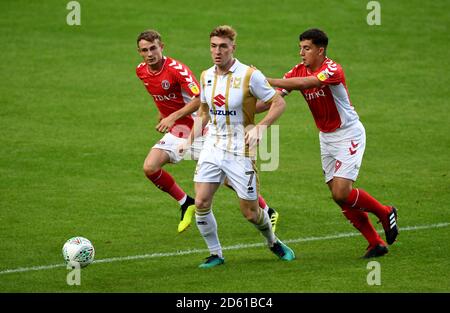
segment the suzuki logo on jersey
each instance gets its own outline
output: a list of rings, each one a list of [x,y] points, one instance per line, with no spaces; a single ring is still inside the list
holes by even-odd
[[[226,100],[224,96],[220,94],[219,94],[213,98],[214,102],[213,100],[214,105],[218,106],[219,107],[223,106],[225,104],[225,100]]]
[[[236,116],[236,112],[235,110],[229,111],[216,110],[210,109],[210,114],[218,116]]]
[[[316,99],[320,97],[324,97],[326,96],[324,91],[323,89],[319,89],[319,90],[314,92],[308,93],[304,93],[304,96],[306,100],[311,100]]]
[[[177,99],[177,97],[175,93],[170,93],[167,95],[153,95],[155,101],[171,101],[175,99]]]

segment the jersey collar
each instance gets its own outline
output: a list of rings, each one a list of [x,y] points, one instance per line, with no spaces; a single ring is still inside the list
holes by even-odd
[[[316,71],[313,71],[306,67],[305,68],[307,69],[307,73],[310,74],[314,75],[315,74],[321,71],[322,68],[324,64],[330,60],[328,57],[325,57],[324,61],[322,62]],[[300,63],[303,64],[303,63],[304,62]]]
[[[228,71],[228,73],[230,72],[234,73],[239,65],[240,65],[240,63],[237,58],[234,58],[234,62],[233,64]],[[214,70],[217,74],[217,68],[218,67],[214,66]]]

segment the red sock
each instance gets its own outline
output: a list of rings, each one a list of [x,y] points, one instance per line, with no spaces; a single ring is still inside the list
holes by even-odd
[[[378,244],[387,245],[381,238],[379,234],[377,233],[370,220],[367,213],[359,209],[351,208],[346,205],[341,205],[342,212],[346,218],[350,221],[355,228],[359,230],[369,243],[370,247],[374,247]]]
[[[259,194],[258,199],[259,207],[263,209],[265,209],[267,205],[265,199],[260,195]]]
[[[352,208],[358,209],[362,209],[365,211],[370,212],[376,215],[380,220],[384,218],[390,211],[389,207],[383,205],[374,198],[372,196],[362,189],[352,189],[346,202],[346,204]]]
[[[172,176],[168,173],[162,169],[159,170],[147,177],[158,187],[158,188],[165,192],[169,193],[174,199],[178,201],[182,199],[186,194],[176,183]]]

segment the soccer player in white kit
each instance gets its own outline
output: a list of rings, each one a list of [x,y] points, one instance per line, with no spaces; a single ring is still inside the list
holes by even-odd
[[[367,212],[375,214],[382,223],[385,232],[386,240],[389,245],[394,243],[398,234],[397,217],[397,211],[395,207],[383,205],[361,188],[353,188],[353,184],[356,180],[361,165],[366,143],[365,130],[355,110],[350,101],[343,70],[341,66],[326,56],[326,50],[328,43],[328,37],[324,32],[318,29],[311,29],[302,33],[299,38],[300,55],[303,62],[295,66],[281,79],[268,79],[270,85],[281,88],[277,91],[284,96],[293,90],[300,90],[308,104],[320,133],[319,134],[322,166],[325,177],[325,181],[328,185],[334,200],[341,208],[344,215],[363,235],[369,244],[364,257],[368,258],[382,256],[388,252],[387,245],[381,238],[369,220]]]
[[[200,154],[194,177],[196,194],[195,201],[197,226],[209,249],[211,255],[198,267],[203,268],[210,268],[225,263],[217,231],[217,226],[212,209],[213,196],[226,177],[239,197],[241,211],[245,218],[254,225],[266,239],[270,250],[283,260],[288,261],[295,259],[295,253],[277,238],[273,232],[268,213],[258,206],[258,192],[257,175],[254,160],[251,156],[255,146],[261,138],[263,130],[268,127],[284,112],[285,102],[268,83],[264,76],[261,72],[241,63],[234,56],[236,31],[228,25],[216,27],[210,34],[210,50],[214,65],[202,73],[200,81],[201,91],[200,96],[201,104],[199,112],[203,128],[208,122],[208,130],[203,149]],[[254,124],[254,118],[257,98],[272,105],[268,113],[255,127],[248,131],[247,126]],[[191,140],[196,136],[193,131]]]
[[[163,137],[151,148],[144,162],[143,168],[146,176],[151,181],[159,188],[179,202],[181,213],[181,219],[178,226],[178,232],[183,232],[189,227],[195,210],[194,199],[187,195],[168,171],[162,168],[169,163],[176,164],[180,162],[182,158],[178,152],[178,145],[186,141],[193,125],[192,113],[196,111],[200,105],[200,88],[196,77],[186,65],[174,59],[163,54],[164,44],[160,34],[155,30],[148,30],[141,33],[137,39],[138,51],[144,60],[136,67],[136,74],[142,81],[146,89],[153,98],[159,114],[160,120],[156,128],[160,132],[164,133]],[[269,213],[274,232],[279,214],[274,209],[268,206],[264,198],[259,194],[258,201],[260,206]],[[202,148],[202,141],[199,136],[191,147],[191,156],[194,160],[198,159],[199,152]]]

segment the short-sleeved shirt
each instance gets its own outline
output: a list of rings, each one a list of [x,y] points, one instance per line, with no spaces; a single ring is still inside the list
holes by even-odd
[[[182,63],[169,57],[164,57],[164,62],[160,71],[156,73],[150,72],[146,63],[141,63],[137,66],[136,71],[137,76],[141,79],[147,90],[151,94],[158,109],[163,117],[167,117],[172,113],[180,109],[186,104],[191,101],[192,97],[199,95],[200,91],[198,82],[190,69]],[[181,138],[187,138],[193,125],[193,118],[189,115],[176,121],[174,125],[169,131],[174,135]]]
[[[254,118],[256,109],[256,103],[257,99],[267,102],[271,101],[277,92],[270,86],[265,77],[260,71],[241,63],[236,58],[234,63],[226,74],[222,75],[218,75],[214,66],[203,72],[201,76],[201,91],[200,98],[202,103],[207,103],[209,108],[209,113],[211,118],[208,124],[208,131],[205,144],[211,144],[220,149],[238,155],[249,155],[244,143],[245,128],[255,124]]]
[[[308,104],[314,118],[316,125],[321,132],[333,132],[339,128],[346,128],[357,123],[359,117],[351,103],[345,80],[345,76],[341,66],[327,57],[317,71],[312,72],[302,63],[295,66],[288,72],[284,76],[284,78],[301,77],[315,76],[321,81],[322,85],[317,88],[306,89],[301,91]],[[286,95],[290,92],[283,89],[279,89]]]

